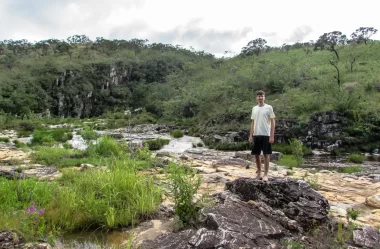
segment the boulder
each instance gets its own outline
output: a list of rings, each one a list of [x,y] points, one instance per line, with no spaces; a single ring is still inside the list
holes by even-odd
[[[355,244],[362,247],[369,248],[379,248],[380,246],[380,230],[370,226],[366,226],[361,228],[356,228],[353,232],[353,239]]]
[[[242,178],[226,183],[226,191],[215,194],[216,206],[203,208],[200,212],[203,219],[198,225],[199,229],[190,229],[176,233],[165,234],[153,240],[147,240],[142,243],[142,248],[148,249],[195,248],[218,248],[222,249],[233,248],[283,248],[283,242],[290,239],[302,242],[301,235],[313,225],[327,220],[327,212],[329,205],[326,199],[317,192],[310,188],[306,182],[287,179],[275,179],[271,178],[269,183],[248,178]]]

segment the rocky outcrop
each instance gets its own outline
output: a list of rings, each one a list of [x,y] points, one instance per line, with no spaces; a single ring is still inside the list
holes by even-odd
[[[380,248],[380,233],[379,229],[373,228],[375,227],[366,226],[361,228],[356,228],[353,232],[353,239],[356,245],[366,248]]]
[[[12,249],[16,248],[25,249],[51,249],[52,247],[50,244],[46,243],[25,243],[25,239],[19,234],[15,232],[11,231],[0,231],[0,249]]]
[[[272,178],[268,183],[248,178],[241,178],[226,184],[227,191],[216,194],[216,206],[202,209],[201,213],[204,218],[198,230],[190,229],[181,232],[164,235],[154,240],[144,242],[142,247],[147,249],[154,248],[232,248],[283,248],[282,243],[289,239],[297,241],[301,241],[302,234],[310,229],[313,224],[321,223],[327,220],[327,213],[329,205],[326,199],[317,192],[311,189],[306,182],[300,181]]]

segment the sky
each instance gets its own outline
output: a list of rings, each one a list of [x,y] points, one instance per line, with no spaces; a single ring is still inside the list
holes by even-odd
[[[101,37],[108,39],[120,39],[129,40],[135,38],[149,40],[149,43],[160,43],[176,45],[180,45],[185,48],[208,52],[218,56],[238,54],[248,42],[257,38],[265,38],[270,46],[280,46],[285,43],[291,44],[297,42],[315,41],[324,33],[335,31],[340,31],[348,36],[360,27],[373,27],[380,30],[379,11],[380,1],[376,0],[347,1],[339,0],[267,0],[263,1],[251,0],[98,0],[0,0],[0,40],[11,39],[26,39],[31,42],[52,38],[59,39],[65,39],[72,35],[87,35],[92,40]],[[372,39],[380,40],[380,31]]]

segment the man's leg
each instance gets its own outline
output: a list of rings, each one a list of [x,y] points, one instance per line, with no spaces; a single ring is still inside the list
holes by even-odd
[[[264,174],[263,179],[264,181],[268,181],[268,176],[269,166],[270,158],[270,154],[264,154]]]
[[[256,174],[256,178],[259,179],[261,178],[261,160],[260,155],[255,155],[256,164],[257,168]]]

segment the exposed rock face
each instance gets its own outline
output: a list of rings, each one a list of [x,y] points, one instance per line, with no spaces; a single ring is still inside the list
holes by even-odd
[[[329,205],[326,199],[302,181],[279,179],[271,179],[268,183],[247,178],[241,178],[226,184],[227,191],[216,194],[216,206],[202,209],[201,214],[205,217],[199,230],[191,229],[180,232],[162,236],[155,240],[143,242],[143,248],[147,249],[154,248],[226,248],[283,248],[282,242],[291,238],[295,240],[315,222],[322,222],[327,220],[327,210]]]
[[[20,235],[14,232],[8,231],[1,231],[0,234],[0,247],[1,249],[16,248],[22,248],[25,242],[25,239]]]
[[[353,231],[353,239],[356,245],[358,245],[367,248],[380,248],[380,233],[379,229],[372,227],[367,226],[362,228],[358,228]]]
[[[241,196],[245,202],[250,200],[263,202],[273,208],[282,210],[286,216],[300,223],[305,230],[308,230],[313,224],[313,222],[317,222],[321,223],[327,220],[329,205],[328,201],[321,194],[314,190],[305,182],[301,180],[296,181],[292,179],[284,178],[274,178],[268,183],[261,181],[257,181],[250,178],[241,178],[231,182],[226,182],[226,188],[232,192]]]

